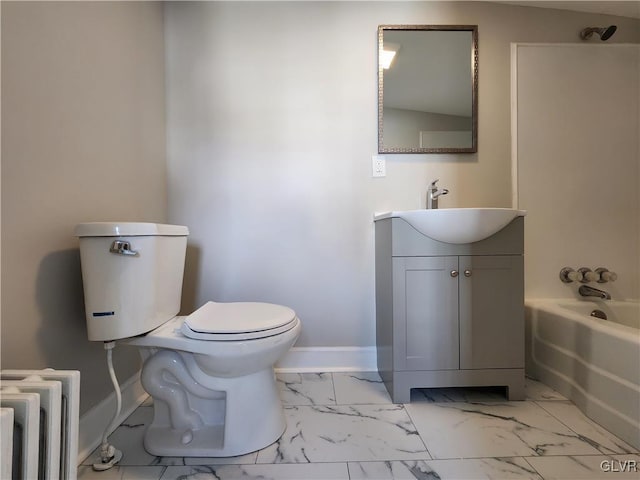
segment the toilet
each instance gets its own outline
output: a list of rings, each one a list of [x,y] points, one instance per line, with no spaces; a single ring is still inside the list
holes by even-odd
[[[153,398],[154,416],[144,436],[144,447],[151,455],[187,457],[229,457],[253,452],[274,443],[284,433],[285,423],[273,369],[274,364],[292,347],[300,334],[301,324],[294,311],[287,307],[268,303],[249,302],[227,303],[208,302],[188,316],[175,316],[179,313],[188,231],[187,227],[150,223],[112,222],[95,222],[76,225],[75,234],[79,239],[88,336],[91,341],[115,341],[139,347],[144,362],[141,375],[142,386]]]

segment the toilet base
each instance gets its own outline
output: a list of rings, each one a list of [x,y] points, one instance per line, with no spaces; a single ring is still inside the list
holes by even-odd
[[[285,420],[272,367],[247,375],[230,378],[212,377],[206,374],[198,367],[193,354],[160,349],[145,361],[142,376],[142,384],[154,400],[154,418],[144,435],[144,449],[156,456],[199,457],[226,457],[242,455],[262,449],[277,441],[285,430]]]
[[[183,439],[184,433],[169,426],[164,426],[150,425],[145,433],[144,440],[144,447],[147,452],[156,456],[200,456],[204,457],[221,455],[211,455],[211,451],[222,451],[224,439],[224,426],[208,426],[192,432],[190,443],[183,444]]]
[[[150,426],[147,430],[144,437],[144,448],[150,454],[156,456],[189,457],[232,457],[251,453],[263,449],[277,441],[284,434],[285,426],[283,421],[282,428],[270,435],[271,439],[260,442],[251,442],[252,446],[247,444],[241,447],[237,445],[226,448],[223,446],[224,440],[224,426],[207,427],[193,432],[193,440],[187,445],[181,443],[182,433],[175,430],[170,427]]]

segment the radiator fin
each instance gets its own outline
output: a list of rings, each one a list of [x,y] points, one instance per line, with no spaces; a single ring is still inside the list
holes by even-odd
[[[1,370],[0,375],[0,388],[3,408],[12,409],[13,417],[2,415],[2,458],[13,458],[10,472],[5,471],[8,467],[3,465],[0,478],[25,479],[50,479],[77,480],[77,467],[80,373],[77,371],[47,370]],[[33,406],[26,407],[20,403],[25,395],[37,400],[37,406],[32,413]],[[5,441],[5,435],[15,440]],[[12,453],[7,451],[10,442]]]

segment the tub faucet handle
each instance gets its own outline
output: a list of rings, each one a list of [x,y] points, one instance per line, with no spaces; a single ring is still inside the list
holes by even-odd
[[[561,269],[559,276],[563,283],[571,283],[575,281],[582,281],[582,274],[570,267],[565,267]]]
[[[582,279],[579,281],[582,283],[587,283],[597,281],[599,277],[599,275],[594,272],[589,268],[585,267],[578,268],[578,272],[582,274]]]
[[[617,273],[610,271],[606,268],[602,267],[597,267],[595,272],[598,277],[597,282],[600,283],[604,283],[616,281],[618,277]]]

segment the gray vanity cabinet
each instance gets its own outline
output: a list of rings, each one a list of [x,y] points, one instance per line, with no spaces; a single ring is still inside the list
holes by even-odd
[[[459,312],[460,326],[460,369],[524,368],[524,308],[523,281],[523,257],[511,255],[493,255],[491,256],[460,256],[460,274],[459,278],[460,290]],[[464,272],[470,272],[468,278]]]
[[[394,365],[397,370],[447,370],[459,368],[459,337],[458,304],[459,299],[457,279],[450,276],[450,272],[458,269],[457,257],[444,256],[440,257],[393,257],[393,296],[394,338],[400,339],[394,346]]]
[[[520,216],[492,237],[482,241],[464,245],[447,244],[435,241],[421,234],[399,217],[376,221],[376,313],[378,370],[395,403],[409,402],[411,388],[463,386],[506,386],[509,399],[524,399],[524,305],[523,282],[523,220]]]

